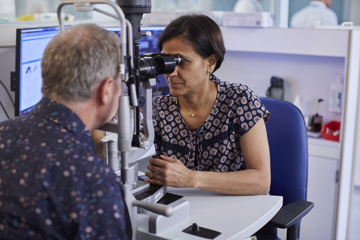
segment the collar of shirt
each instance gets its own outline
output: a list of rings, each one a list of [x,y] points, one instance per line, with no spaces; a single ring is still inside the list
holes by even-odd
[[[311,7],[316,7],[327,8],[325,3],[320,1],[311,1],[310,4]]]
[[[48,120],[56,124],[60,125],[67,130],[71,132],[79,139],[83,141],[89,141],[90,146],[94,144],[90,133],[88,129],[77,115],[77,114],[68,108],[61,104],[55,101],[51,100],[47,98],[42,98],[40,102],[36,106],[30,113],[39,116]]]

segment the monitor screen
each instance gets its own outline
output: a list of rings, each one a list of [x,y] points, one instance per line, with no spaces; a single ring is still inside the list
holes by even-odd
[[[17,116],[31,111],[42,98],[41,89],[42,82],[41,69],[41,62],[43,53],[48,43],[59,31],[58,27],[43,27],[39,28],[35,28],[17,29],[16,38],[16,80],[15,103],[15,115]],[[145,36],[140,40],[139,51],[139,55],[151,52],[158,53],[157,45],[158,39],[165,27],[143,27],[141,31],[150,31],[152,36]],[[157,79],[161,82],[157,84],[157,88],[161,91],[167,91],[168,86],[163,75],[159,75]],[[120,28],[112,27],[106,27],[105,29],[114,32],[118,35],[120,34]]]

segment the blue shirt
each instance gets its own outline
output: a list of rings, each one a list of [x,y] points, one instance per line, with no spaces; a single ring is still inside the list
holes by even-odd
[[[178,159],[187,167],[193,170],[208,171],[225,172],[242,170],[246,168],[240,146],[239,140],[245,134],[262,118],[266,121],[269,117],[269,112],[254,93],[254,92],[245,85],[232,83],[221,81],[213,75],[210,75],[210,81],[217,82],[218,92],[214,107],[206,121],[196,131],[192,131],[187,128],[179,110],[178,105],[177,97],[173,96],[162,96],[153,100],[155,120],[153,121],[155,130],[155,148],[158,155],[163,155]]]
[[[311,1],[309,5],[306,7],[295,13],[291,19],[291,27],[296,28],[312,28],[317,26],[326,25],[330,26],[333,25],[338,25],[338,21],[337,16],[331,9],[327,8],[327,7],[324,2],[318,1]]]
[[[0,123],[0,239],[107,239],[127,239],[125,232],[125,206],[119,181],[116,175],[96,153],[93,140],[90,133],[78,116],[72,111],[64,106],[44,97],[31,112],[16,118]]]

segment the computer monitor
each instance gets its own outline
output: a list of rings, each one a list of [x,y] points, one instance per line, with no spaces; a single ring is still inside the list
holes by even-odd
[[[16,71],[15,75],[16,79],[15,102],[15,114],[16,116],[24,114],[31,111],[42,98],[41,89],[42,82],[41,69],[41,62],[43,53],[48,43],[59,31],[59,27],[41,27],[39,28],[31,28],[17,29],[16,36]],[[139,55],[151,52],[158,53],[157,45],[158,39],[165,27],[142,27],[141,31],[150,31],[152,36],[145,36],[140,40],[139,51]],[[161,91],[167,91],[168,86],[163,75],[159,75],[157,79],[161,82],[157,84],[157,88]],[[120,34],[120,28],[114,27],[105,27],[105,29],[114,32],[118,35]]]

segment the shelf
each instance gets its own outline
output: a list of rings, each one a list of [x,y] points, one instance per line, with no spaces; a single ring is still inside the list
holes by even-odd
[[[58,22],[43,22],[29,21],[25,21],[23,22],[22,22],[0,23],[0,32],[2,33],[2,37],[0,40],[0,47],[12,47],[16,46],[16,29],[19,28],[30,28],[49,27],[53,26],[58,28],[59,24]],[[101,22],[97,23],[92,21],[86,20],[77,20],[79,21],[69,22],[64,22],[65,25],[72,25],[82,23],[95,23],[101,26],[106,27],[119,27],[119,23],[117,21],[115,22]]]
[[[2,23],[0,25],[0,32],[2,33],[2,37],[0,41],[0,47],[15,47],[16,45],[16,29],[19,28],[32,28],[43,27],[54,26],[58,26],[58,22],[32,22],[28,21],[30,22],[22,22]]]
[[[312,29],[268,28],[239,28],[221,27],[224,38],[225,46],[228,51],[235,51],[254,52],[269,53],[292,54],[333,57],[347,57],[348,53],[348,44],[343,44],[349,42],[350,30],[344,30]]]

